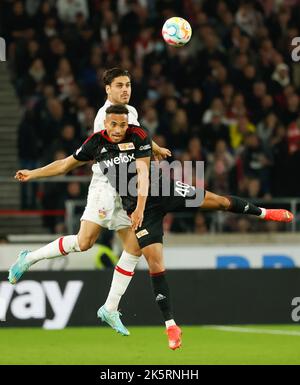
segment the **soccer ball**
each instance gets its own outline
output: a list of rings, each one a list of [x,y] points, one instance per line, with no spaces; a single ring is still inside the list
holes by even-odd
[[[162,35],[166,43],[170,45],[179,47],[184,45],[190,41],[192,34],[192,29],[188,21],[180,17],[172,17],[167,20],[164,24],[162,30]]]

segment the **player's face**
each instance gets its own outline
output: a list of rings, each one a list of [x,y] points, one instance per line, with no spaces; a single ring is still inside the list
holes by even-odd
[[[128,127],[128,118],[127,114],[107,114],[104,122],[107,133],[112,142],[117,143],[121,141],[125,137],[126,131]]]
[[[111,85],[106,86],[106,91],[108,96],[108,100],[112,102],[114,104],[128,104],[130,99],[131,93],[131,84],[130,80],[128,76],[120,76],[116,78],[112,81]]]

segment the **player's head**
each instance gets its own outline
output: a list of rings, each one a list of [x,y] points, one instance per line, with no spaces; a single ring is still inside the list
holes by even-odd
[[[107,133],[109,137],[113,142],[117,143],[121,141],[124,137],[126,133],[128,126],[128,110],[124,104],[116,104],[112,105],[106,109],[106,117],[104,123]]]
[[[108,98],[108,100],[114,104],[126,104],[129,102],[131,94],[131,77],[128,71],[120,68],[113,68],[104,72],[103,76],[103,80]]]

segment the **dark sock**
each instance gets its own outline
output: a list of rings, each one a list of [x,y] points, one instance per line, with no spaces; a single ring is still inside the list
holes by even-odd
[[[262,212],[262,210],[258,207],[251,203],[241,198],[233,196],[227,196],[230,201],[230,206],[227,210],[227,211],[240,214],[247,214],[259,216]]]
[[[155,300],[162,314],[165,321],[175,318],[173,316],[173,312],[171,306],[171,302],[168,284],[166,279],[166,275],[164,271],[160,273],[154,274],[150,274],[152,283]]]

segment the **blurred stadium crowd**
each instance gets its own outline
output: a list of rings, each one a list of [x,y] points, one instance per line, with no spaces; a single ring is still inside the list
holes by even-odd
[[[221,194],[234,194],[255,198],[265,198],[298,196],[300,178],[295,178],[300,164],[300,127],[299,108],[300,74],[299,64],[291,61],[291,39],[299,35],[300,7],[298,0],[241,1],[177,0],[2,0],[1,5],[1,32],[8,44],[8,56],[12,79],[24,111],[19,128],[19,155],[21,168],[31,168],[70,155],[93,130],[93,123],[97,110],[104,104],[105,94],[101,79],[104,69],[119,66],[131,72],[133,89],[131,102],[138,110],[140,123],[149,130],[158,144],[170,148],[175,160],[205,160],[206,188]],[[63,208],[65,199],[85,198],[86,190],[79,182],[66,185],[49,183],[43,190],[36,186],[30,194],[23,193],[23,208]],[[186,47],[178,49],[166,46],[161,37],[160,31],[165,19],[175,15],[184,17],[191,23],[193,30],[192,40]],[[174,220],[170,215],[166,221],[166,229],[206,233],[212,218],[200,212],[195,214],[192,221]],[[246,232],[259,229],[267,225],[242,219],[233,220],[230,216],[225,225],[224,230]],[[75,172],[85,174],[90,172],[88,167]],[[51,222],[52,230],[57,232],[56,223]],[[268,224],[271,231],[279,227]]]

